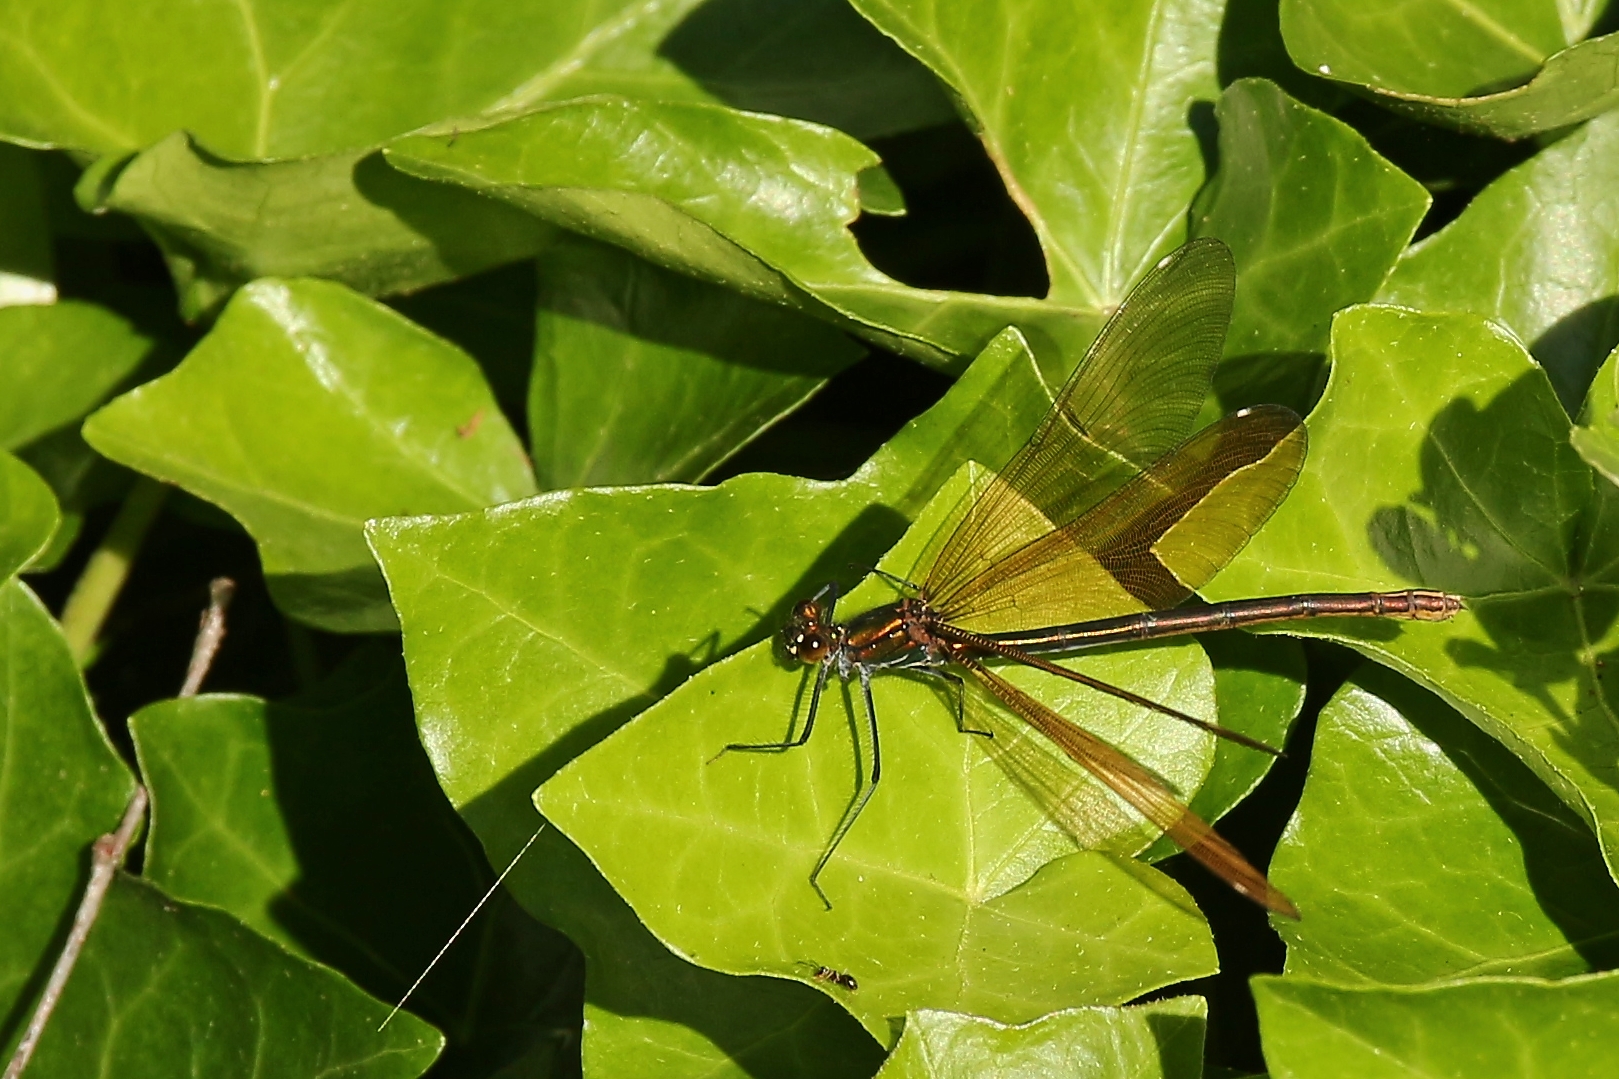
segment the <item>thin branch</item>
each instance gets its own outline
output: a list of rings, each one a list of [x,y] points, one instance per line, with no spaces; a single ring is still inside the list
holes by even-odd
[[[210,605],[202,615],[193,651],[184,682],[178,694],[182,698],[193,697],[199,692],[226,633],[225,615],[236,588],[235,581],[226,577],[216,577],[209,583]]]
[[[75,662],[82,668],[91,655],[98,635],[127,578],[134,561],[168,491],[167,485],[145,476],[138,478],[120,508],[100,546],[96,549],[77,581],[65,605],[60,621]]]
[[[98,916],[107,892],[133,841],[144,816],[148,801],[147,790],[138,783],[116,833],[101,836],[93,845],[90,879],[78,909],[68,938],[58,958],[24,1035],[4,1073],[3,1079],[18,1079],[27,1065],[50,1017],[58,1003],[71,972]]]

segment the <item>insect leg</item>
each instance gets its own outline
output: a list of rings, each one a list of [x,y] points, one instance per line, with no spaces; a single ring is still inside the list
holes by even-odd
[[[823,663],[817,671],[804,727],[798,736],[782,742],[750,744],[738,743],[728,744],[714,759],[729,751],[778,752],[805,745],[811,734],[824,688],[832,669],[829,663]]]
[[[818,882],[818,877],[870,799],[880,778],[881,766],[878,727],[868,668],[857,667],[868,719],[868,728],[871,740],[871,765],[869,776],[863,774],[853,800],[836,827],[827,846],[810,875],[809,881],[829,911],[833,906]]]

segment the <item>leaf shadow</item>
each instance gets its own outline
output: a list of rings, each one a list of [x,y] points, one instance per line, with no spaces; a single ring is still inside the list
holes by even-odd
[[[326,680],[294,699],[268,704],[265,719],[271,785],[298,876],[268,903],[268,917],[310,956],[339,970],[378,1000],[397,1001],[495,879],[479,843],[448,803],[419,740],[397,641],[364,645]],[[426,978],[408,1008],[445,1031],[448,1043],[434,1074],[490,1074],[517,1060],[556,1062],[577,1040],[583,961],[567,938],[534,920],[502,889]]]
[[[1589,642],[1603,639],[1619,617],[1619,595],[1578,587],[1571,555],[1583,530],[1598,525],[1602,498],[1586,498],[1575,526],[1557,537],[1558,552],[1547,549],[1547,523],[1529,519],[1528,503],[1513,496],[1557,481],[1548,472],[1561,466],[1524,454],[1524,417],[1545,413],[1545,383],[1540,372],[1530,370],[1481,407],[1465,397],[1452,400],[1433,417],[1420,452],[1421,489],[1403,505],[1379,507],[1367,525],[1370,543],[1388,567],[1407,581],[1464,595],[1470,615],[1490,642],[1452,638],[1444,646],[1451,660],[1463,668],[1487,669],[1536,702],[1558,725],[1552,736],[1575,757],[1590,760],[1593,746],[1612,743],[1616,699],[1603,684],[1603,670],[1615,654],[1587,657]],[[1552,694],[1552,686],[1573,681],[1582,705],[1571,711]],[[1565,442],[1546,447],[1548,454],[1572,453]]]
[[[1593,378],[1604,359],[1619,341],[1619,296],[1609,296],[1588,303],[1563,316],[1540,334],[1530,347],[1530,351],[1545,370],[1566,412],[1571,416],[1577,416]]]
[[[1396,707],[1410,724],[1439,747],[1519,840],[1526,877],[1538,904],[1592,970],[1612,969],[1619,961],[1619,887],[1607,873],[1599,843],[1587,826],[1512,752],[1429,691],[1383,669],[1368,665],[1357,677],[1369,689]]]
[[[620,1016],[646,1019],[695,1031],[723,1051],[732,1063],[758,1076],[775,1072],[769,1058],[779,1039],[796,1037],[805,1027],[822,1032],[818,1039],[836,1059],[825,1062],[827,1074],[871,1074],[881,1062],[882,1050],[853,1017],[821,991],[791,980],[760,975],[732,975],[705,968],[671,951],[658,940],[583,852],[555,827],[550,827],[530,854],[513,887],[525,907],[545,924],[553,925],[579,946],[586,958],[584,997],[586,1004]],[[553,747],[522,764],[461,810],[464,820],[486,841],[528,831],[536,817],[532,794],[558,767]]]

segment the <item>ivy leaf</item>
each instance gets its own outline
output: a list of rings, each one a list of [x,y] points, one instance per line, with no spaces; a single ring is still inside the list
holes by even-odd
[[[30,468],[11,454],[0,450],[0,581],[6,580],[26,567],[45,551],[60,523],[60,512],[49,486]]]
[[[1277,925],[1288,946],[1287,972],[1349,985],[1391,985],[1485,975],[1563,977],[1612,966],[1619,953],[1619,890],[1607,874],[1599,847],[1586,824],[1509,752],[1436,698],[1384,669],[1367,664],[1321,712],[1305,793],[1271,863],[1272,877],[1304,911],[1303,921]]]
[[[858,9],[951,86],[1041,240],[1052,285],[1047,301],[927,291],[903,286],[872,267],[845,228],[860,212],[859,176],[880,163],[866,148],[823,128],[707,107],[606,98],[548,106],[471,133],[411,136],[389,146],[389,162],[416,176],[464,185],[601,240],[620,244],[652,261],[845,324],[880,346],[953,371],[1007,323],[1019,326],[1054,371],[1067,372],[1130,284],[1185,237],[1185,207],[1203,180],[1203,157],[1186,117],[1198,100],[1215,96],[1214,57],[1221,5],[1200,0],[1164,0],[1118,7],[1098,21],[1056,0],[1011,7],[993,0],[938,18],[930,3],[860,3]],[[986,24],[1017,29],[992,39],[980,32]],[[1004,56],[1003,48],[1027,49],[1026,55]]]
[[[1571,443],[1583,459],[1612,483],[1619,483],[1619,399],[1619,348],[1607,357],[1593,381],[1580,414],[1580,424],[1571,431]]]
[[[127,161],[104,189],[95,190],[92,205],[99,211],[119,211],[138,219],[162,248],[180,296],[181,315],[190,321],[214,313],[236,288],[258,277],[322,276],[373,296],[405,292],[535,254],[547,244],[554,231],[530,216],[450,186],[427,183],[394,170],[372,149],[271,163],[236,163],[216,157],[184,132],[175,132]]]
[[[1301,978],[1261,976],[1253,980],[1266,1061],[1274,1075],[1329,1079],[1419,1075],[1436,1079],[1459,1079],[1485,1074],[1511,1079],[1603,1074],[1610,1065],[1619,1002],[1619,976],[1605,974],[1551,981],[1527,978],[1487,978],[1417,987],[1341,987]]]
[[[216,909],[177,903],[150,885],[120,873],[108,893],[99,918],[36,1051],[29,1075],[64,1078],[100,1072],[140,1078],[172,1075],[176,1059],[187,1059],[199,1074],[285,1076],[341,1074],[363,1079],[410,1079],[421,1074],[438,1056],[443,1037],[412,1015],[400,1015],[383,1031],[377,1029],[389,1010],[325,968],[295,958]]]
[[[1453,223],[1407,250],[1377,300],[1432,311],[1470,311],[1506,325],[1525,343],[1546,370],[1567,411],[1575,413],[1596,367],[1619,340],[1619,198],[1608,186],[1590,181],[1619,167],[1619,115],[1601,117],[1493,181]]]
[[[875,154],[837,131],[783,118],[743,113],[714,106],[602,97],[549,105],[493,126],[446,136],[421,134],[398,140],[386,150],[388,162],[413,176],[464,186],[591,237],[622,246],[654,263],[727,286],[753,298],[790,306],[849,327],[872,342],[940,367],[959,368],[959,357],[975,354],[1008,322],[1036,334],[1072,360],[1100,327],[1100,314],[1022,298],[934,292],[908,287],[884,275],[866,260],[846,226],[860,214],[859,175],[881,164]]]
[[[1173,882],[1144,867],[1076,847],[972,737],[957,730],[946,695],[914,679],[880,676],[873,685],[881,735],[882,780],[819,880],[833,907],[827,911],[806,878],[857,795],[852,775],[876,767],[855,697],[832,688],[822,699],[821,726],[804,746],[778,753],[725,753],[727,744],[776,742],[803,725],[807,674],[781,670],[767,641],[705,669],[622,729],[563,768],[535,796],[540,810],[582,848],[652,932],[678,952],[715,969],[814,980],[816,964],[846,971],[860,981],[857,995],[829,989],[879,1040],[893,1036],[886,1017],[926,1007],[969,1011],[1007,1022],[1023,1022],[1067,1004],[1119,1004],[1158,987],[1213,971],[1212,940],[1192,901]],[[1209,734],[1038,672],[1007,668],[1002,675],[1121,749],[1186,795],[1196,790],[1213,756]],[[1078,664],[1090,675],[1191,714],[1212,712],[1212,673],[1195,642],[1111,653]],[[970,487],[964,471],[942,489],[878,569],[907,578],[923,549]],[[892,587],[873,580],[840,600],[843,610],[856,613],[893,597]],[[1131,830],[1107,840],[1108,848],[1133,855],[1155,837]],[[1003,744],[1021,732],[989,727]],[[679,851],[679,858],[648,857],[648,850]]]
[[[134,788],[133,779],[106,738],[92,711],[81,676],[58,627],[31,591],[13,578],[0,583],[0,700],[0,767],[9,778],[0,792],[0,920],[7,928],[0,936],[0,1014],[26,1017],[60,946],[59,933],[83,889],[83,858],[94,839],[115,829]],[[7,1054],[26,1019],[8,1027]]]
[[[155,342],[113,311],[92,303],[70,300],[48,305],[29,305],[0,308],[0,441],[0,449],[17,449],[86,415],[135,372],[153,353]]]
[[[176,898],[219,908],[298,955],[335,968],[379,1000],[398,1001],[494,880],[480,849],[442,797],[418,741],[400,657],[381,644],[362,648],[317,688],[281,703],[245,696],[207,696],[154,703],[132,717],[129,725],[154,804],[145,865],[148,879]],[[562,936],[536,924],[501,892],[443,958],[410,1000],[410,1008],[446,1032],[451,1043],[440,1068],[482,1075],[516,1063],[548,1073],[577,1019],[578,955]]]
[[[1580,42],[1602,10],[1598,3],[1521,0],[1482,7],[1427,0],[1393,6],[1356,5],[1345,0],[1282,0],[1280,22],[1289,53],[1300,67],[1354,88],[1387,107],[1423,121],[1509,140],[1569,126],[1601,114],[1619,104],[1619,37],[1610,35]]]
[[[973,1079],[990,1076],[1029,1079],[1053,1075],[1105,1075],[1122,1079],[1199,1079],[1202,1073],[1206,1002],[1200,997],[1180,997],[1123,1008],[1101,1007],[1068,1009],[1013,1028],[975,1016],[936,1011],[920,1011],[907,1014],[903,1033],[878,1079]]]
[[[375,303],[327,282],[265,280],[241,291],[209,334],[174,371],[117,399],[86,421],[84,435],[103,455],[213,501],[238,518],[258,542],[272,592],[287,613],[325,628],[346,631],[386,630],[394,618],[361,531],[366,519],[401,512],[453,511],[510,501],[535,490],[525,456],[475,363],[463,353]]]
[[[649,264],[621,249],[576,239],[555,245],[539,263],[539,299],[533,373],[528,390],[528,420],[538,481],[546,488],[699,480],[819,389],[834,374],[858,358],[864,351],[831,326]]]
[[[1220,168],[1193,210],[1193,233],[1220,238],[1231,247],[1239,270],[1233,317],[1215,386],[1221,407],[1228,411],[1263,402],[1283,403],[1306,412],[1319,396],[1331,317],[1338,309],[1372,299],[1409,242],[1431,201],[1422,186],[1378,155],[1358,132],[1341,122],[1294,100],[1269,80],[1244,78],[1227,87],[1218,105]]]
[[[376,521],[368,531],[404,628],[406,660],[421,733],[442,787],[500,865],[512,857],[536,825],[529,794],[563,764],[688,677],[698,665],[773,633],[787,605],[857,560],[868,564],[896,539],[926,499],[966,458],[1002,463],[1051,402],[1020,337],[1005,333],[931,411],[914,421],[848,481],[827,483],[767,475],[742,475],[711,488],[662,487],[565,491],[479,514],[435,519]],[[514,893],[530,910],[580,943],[595,974],[585,1040],[586,1060],[657,1059],[697,1074],[740,1044],[794,1069],[805,1044],[838,1045],[839,1061],[817,1055],[819,1073],[857,1074],[875,1068],[877,1044],[838,1025],[839,1008],[820,994],[774,978],[728,978],[674,958],[642,926],[582,854],[552,829],[509,878]]]
[[[1518,756],[1596,831],[1611,871],[1619,851],[1619,798],[1613,778],[1619,727],[1603,669],[1615,647],[1611,576],[1619,562],[1619,538],[1613,530],[1615,490],[1597,479],[1569,445],[1569,423],[1544,374],[1509,334],[1471,314],[1423,314],[1395,308],[1359,307],[1335,318],[1331,345],[1333,372],[1326,394],[1309,421],[1313,445],[1300,481],[1274,517],[1206,592],[1212,598],[1427,585],[1462,594],[1468,608],[1444,624],[1344,621],[1291,624],[1286,631],[1340,640],[1432,689]]]

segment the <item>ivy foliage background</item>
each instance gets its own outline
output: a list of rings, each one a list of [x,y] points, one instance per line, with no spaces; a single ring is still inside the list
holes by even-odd
[[[72,918],[93,838],[114,827],[138,780],[153,796],[145,837],[113,889],[28,1075],[665,1076],[1569,1076],[1602,1073],[1619,1042],[1619,695],[1608,677],[1619,635],[1619,16],[1594,0],[1343,2],[1336,0],[424,0],[366,3],[6,0],[0,50],[0,935],[0,1046],[16,1045]],[[1304,917],[1275,927],[1144,829],[1107,828],[1082,850],[971,744],[929,685],[879,679],[885,770],[877,795],[822,879],[835,905],[824,911],[805,879],[869,749],[836,691],[809,746],[788,755],[715,755],[729,742],[779,738],[804,697],[768,640],[794,601],[838,579],[847,611],[888,598],[861,566],[905,572],[974,468],[1000,466],[1028,434],[1111,310],[1155,260],[1197,235],[1224,239],[1239,265],[1236,313],[1205,417],[1268,400],[1308,413],[1312,452],[1291,497],[1205,596],[1428,586],[1463,593],[1469,609],[1446,625],[1316,624],[1084,656],[1082,669],[1288,748],[1280,763],[1038,677],[1020,683],[1157,770],[1273,875]],[[237,580],[227,640],[201,697],[175,699],[211,577]],[[488,907],[386,1029],[381,1019],[542,820],[549,823]]]

